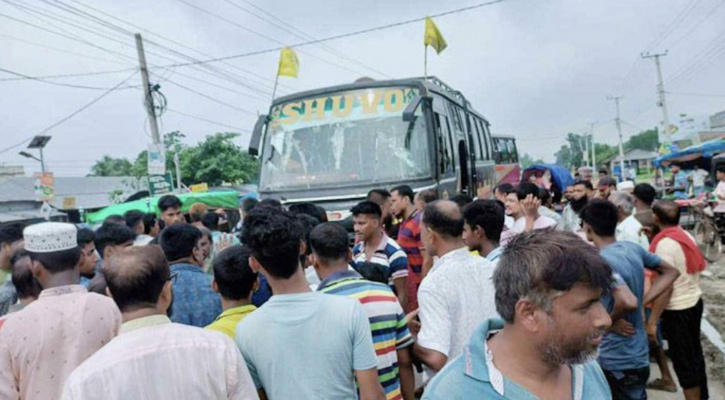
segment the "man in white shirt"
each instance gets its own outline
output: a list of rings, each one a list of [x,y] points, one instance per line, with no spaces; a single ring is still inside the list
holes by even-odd
[[[708,171],[701,168],[696,168],[691,172],[691,176],[693,188],[694,193],[692,194],[696,197],[702,193],[704,189],[706,179],[709,175]]]
[[[717,200],[717,207],[713,210],[717,213],[725,213],[725,164],[722,164],[717,167],[716,171],[716,176],[718,183],[716,188],[713,194]]]
[[[460,209],[455,203],[445,200],[438,200],[426,206],[421,221],[421,238],[429,255],[438,258],[419,288],[419,310],[409,314],[408,320],[413,332],[418,331],[414,320],[417,313],[420,319],[420,331],[413,349],[413,355],[425,365],[428,378],[436,373],[450,360],[461,354],[465,345],[478,324],[489,318],[497,318],[492,277],[494,268],[490,261],[470,253],[463,240],[464,218]]]
[[[649,241],[646,235],[641,232],[642,226],[640,222],[633,216],[634,204],[633,196],[623,191],[617,191],[610,195],[608,200],[614,204],[618,210],[618,223],[616,229],[616,241],[628,241],[640,245],[644,250],[649,250]]]
[[[499,244],[504,225],[504,209],[497,200],[482,200],[478,199],[462,208],[465,224],[464,222],[463,239],[470,251],[475,252],[489,261],[496,265],[503,249]]]
[[[540,206],[539,189],[536,185],[528,182],[522,182],[515,193],[511,193],[507,196],[506,209],[508,214],[512,216],[515,220],[512,230],[518,233],[528,231],[554,228],[557,224],[555,220],[549,217],[540,214],[539,211]],[[533,207],[527,207],[526,203],[531,203]]]
[[[171,283],[174,279],[163,251],[157,246],[136,246],[119,251],[103,267],[108,287],[107,291],[122,312],[124,322],[119,335],[74,370],[65,384],[62,400],[82,400],[99,399],[110,400],[133,399],[219,399],[258,400],[257,391],[242,357],[232,340],[223,334],[196,327],[173,323],[166,315],[172,300]]]

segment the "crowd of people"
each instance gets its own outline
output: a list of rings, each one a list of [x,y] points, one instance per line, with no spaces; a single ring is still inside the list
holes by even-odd
[[[159,199],[159,215],[132,211],[107,218],[97,229],[56,222],[0,225],[0,398],[4,400],[175,399],[431,399],[646,399],[646,387],[674,392],[676,384],[667,362],[668,355],[686,400],[708,399],[707,380],[699,330],[703,307],[697,276],[707,267],[692,237],[679,227],[679,207],[671,201],[657,199],[654,187],[642,183],[624,190],[606,176],[594,187],[590,181],[578,181],[564,191],[565,208],[557,213],[549,191],[531,182],[498,185],[492,199],[473,199],[464,194],[441,200],[435,190],[414,191],[406,185],[374,190],[352,208],[349,221],[328,221],[324,208],[307,202],[284,207],[278,200],[245,198],[240,205],[240,223],[231,227],[225,213],[196,203],[184,215],[181,201],[172,194]],[[658,361],[661,378],[650,381],[650,354]]]

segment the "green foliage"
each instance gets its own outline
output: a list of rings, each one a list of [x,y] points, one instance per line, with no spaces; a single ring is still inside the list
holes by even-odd
[[[658,132],[657,128],[653,128],[655,129],[650,129],[633,136],[626,142],[624,146],[627,150],[634,149],[639,149],[649,151],[658,151],[660,144],[658,138]]]
[[[556,163],[569,167],[578,167],[582,165],[583,161],[583,149],[585,148],[584,135],[568,133],[566,139],[568,143],[564,145],[555,153]],[[640,149],[650,151],[656,151],[659,147],[657,128],[655,128],[640,133],[631,137],[623,146],[625,151],[636,149]],[[601,161],[608,158],[615,156],[619,153],[618,146],[614,146],[602,143],[595,143],[595,151],[597,166],[601,166]]]
[[[533,157],[526,153],[524,153],[520,158],[520,164],[523,169],[527,168],[532,165],[537,164],[543,164],[544,162],[543,160],[539,159],[533,159]]]
[[[114,158],[108,155],[104,155],[102,159],[96,162],[91,168],[91,172],[90,176],[102,176],[106,177],[111,176],[128,176],[132,174],[133,166],[130,161],[124,158]]]

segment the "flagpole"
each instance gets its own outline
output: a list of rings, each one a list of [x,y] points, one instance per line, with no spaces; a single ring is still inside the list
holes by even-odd
[[[424,91],[424,95],[427,95],[427,75],[428,77],[427,70],[427,48],[428,46],[424,44],[424,80],[423,85]]]
[[[276,93],[279,77],[279,72],[276,76],[274,85],[272,95],[272,101],[276,100],[275,99]]]

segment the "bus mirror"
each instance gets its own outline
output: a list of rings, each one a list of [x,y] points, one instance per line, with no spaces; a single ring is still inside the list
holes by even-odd
[[[426,96],[417,95],[408,105],[403,112],[403,120],[406,122],[411,122],[415,121],[415,113],[420,105],[424,98],[430,98]]]
[[[257,156],[259,153],[260,142],[264,125],[266,124],[268,116],[266,115],[260,115],[256,123],[255,124],[254,128],[248,149],[249,155]]]

